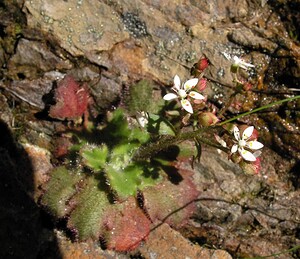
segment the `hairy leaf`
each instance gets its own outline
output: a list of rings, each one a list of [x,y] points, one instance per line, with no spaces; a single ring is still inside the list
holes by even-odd
[[[74,198],[72,202],[77,205],[71,214],[68,223],[68,227],[76,231],[77,235],[80,240],[85,240],[89,238],[89,237],[98,238],[100,234],[102,225],[105,218],[104,217],[107,210],[111,205],[107,197],[107,193],[99,185],[99,181],[93,177],[89,177],[85,187],[83,191],[77,194]]]
[[[104,143],[100,146],[90,145],[86,144],[88,145],[83,146],[80,152],[84,164],[92,169],[92,170],[97,171],[102,170],[105,166],[108,154],[108,148]]]
[[[41,204],[48,207],[48,208],[53,215],[59,218],[65,216],[68,211],[68,202],[71,197],[76,193],[76,185],[79,180],[83,178],[83,175],[78,173],[67,170],[65,167],[61,166],[54,169],[51,174],[51,178],[47,184],[46,191],[41,200]]]
[[[80,119],[87,110],[89,99],[89,95],[87,91],[87,86],[81,86],[76,82],[72,76],[68,75],[59,82],[57,87],[55,90],[55,98],[56,104],[50,107],[49,114],[50,117],[63,120],[65,119],[76,120]]]
[[[182,170],[178,171],[175,167],[170,167],[168,172],[172,178],[173,182],[166,179],[158,184],[154,186],[146,188],[143,192],[145,203],[145,207],[153,222],[157,219],[163,221],[176,228],[178,228],[185,224],[187,220],[191,217],[195,210],[196,209],[194,201],[198,196],[199,194],[195,185],[192,180],[192,171]]]

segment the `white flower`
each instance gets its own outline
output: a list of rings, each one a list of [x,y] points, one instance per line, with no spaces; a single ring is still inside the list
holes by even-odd
[[[229,54],[225,52],[221,52],[227,60],[231,60],[231,58],[230,54]]]
[[[233,129],[235,139],[237,143],[233,145],[231,149],[231,153],[234,153],[238,151],[244,160],[249,161],[251,162],[256,161],[256,157],[260,156],[260,151],[255,151],[257,152],[252,153],[246,149],[255,150],[262,149],[263,145],[263,144],[255,140],[248,141],[254,131],[254,127],[253,126],[247,127],[244,131],[242,135],[241,135],[239,130],[237,126],[234,126],[234,131]]]
[[[136,112],[136,118],[139,124],[142,128],[146,127],[146,126],[148,123],[148,119],[149,117],[147,113],[143,111],[139,112]]]
[[[214,134],[216,141],[222,146],[226,148],[227,146],[226,142],[219,136],[216,134]]]
[[[238,57],[236,56],[234,56],[233,59],[233,65],[237,67],[240,67],[246,70],[249,68],[251,68],[256,67],[253,64],[247,63]]]
[[[175,75],[174,80],[174,85],[173,89],[175,93],[170,93],[166,94],[163,98],[165,100],[172,100],[178,98],[180,98],[182,107],[189,113],[193,113],[193,109],[191,104],[189,100],[185,98],[189,97],[188,96],[198,100],[205,99],[205,97],[199,93],[195,91],[189,91],[197,85],[199,79],[195,78],[191,79],[187,81],[182,85],[181,84],[180,79],[178,75]]]
[[[246,70],[249,68],[251,68],[256,67],[253,64],[247,63],[242,59],[236,56],[230,57],[232,56],[225,52],[222,52],[222,53],[227,60],[229,60],[233,61],[233,64],[232,65],[237,68],[240,67]]]

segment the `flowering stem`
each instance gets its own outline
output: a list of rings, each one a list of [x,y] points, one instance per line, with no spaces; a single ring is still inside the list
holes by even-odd
[[[181,133],[174,137],[170,136],[163,136],[158,140],[154,144],[154,142],[148,144],[138,149],[133,156],[133,160],[137,161],[146,160],[156,154],[160,151],[164,150],[173,145],[175,145],[183,141],[196,139],[201,142],[217,148],[227,152],[228,150],[227,148],[210,141],[206,138],[203,137],[203,133],[213,128],[221,126],[225,124],[233,121],[245,116],[265,109],[270,108],[276,105],[295,100],[300,98],[300,95],[288,98],[275,102],[271,103],[247,112],[241,114],[210,127],[204,127],[197,130]]]
[[[221,126],[227,123],[231,122],[240,118],[265,109],[270,108],[276,105],[295,100],[300,98],[300,95],[299,95],[292,97],[277,101],[263,106],[255,109],[238,115],[234,117],[224,121],[217,124],[217,126]]]
[[[174,137],[170,136],[163,136],[156,142],[149,143],[149,144],[138,149],[135,153],[133,157],[133,160],[137,161],[146,160],[156,154],[160,151],[165,150],[169,147],[173,145],[175,145],[183,141],[196,139],[200,142],[204,143],[222,150],[226,152],[228,151],[228,149],[218,144],[208,140],[208,138],[203,137],[203,133],[208,130],[212,130],[212,127],[204,127],[197,130],[181,133]]]

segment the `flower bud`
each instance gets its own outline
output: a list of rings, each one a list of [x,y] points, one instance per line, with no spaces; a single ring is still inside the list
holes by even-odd
[[[239,163],[240,168],[242,169],[245,174],[254,175],[260,174],[259,173],[261,169],[261,163],[260,158],[256,158],[256,161],[252,162],[247,162],[243,160]]]
[[[209,62],[207,58],[203,56],[204,57],[201,57],[199,61],[192,67],[191,74],[196,77],[199,77],[204,70],[209,66]]]
[[[136,118],[139,124],[142,128],[145,128],[146,127],[148,123],[148,119],[149,117],[147,113],[143,111],[141,112],[137,112],[136,114]]]
[[[201,57],[197,64],[197,69],[202,72],[203,71],[209,66],[209,62],[207,58],[203,56],[204,57]]]
[[[216,134],[214,134],[214,136],[216,140],[221,146],[226,147],[227,147],[227,143],[224,141],[226,140],[224,140],[219,136]]]
[[[207,79],[205,78],[201,78],[198,82],[196,86],[196,87],[198,91],[202,91],[206,88],[207,84]]]
[[[248,82],[245,82],[243,86],[243,89],[246,91],[248,91],[252,89],[252,84]]]
[[[219,120],[216,115],[210,112],[203,112],[199,114],[198,119],[199,123],[204,126],[208,126],[215,125]]]
[[[183,125],[188,125],[189,124],[189,120],[191,116],[191,115],[192,114],[188,113],[183,117],[182,121]]]
[[[235,64],[232,64],[231,67],[231,72],[233,73],[237,73],[239,66]]]

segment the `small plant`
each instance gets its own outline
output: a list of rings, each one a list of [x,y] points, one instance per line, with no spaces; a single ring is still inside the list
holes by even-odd
[[[125,251],[133,249],[149,234],[151,223],[165,218],[171,210],[182,207],[198,197],[198,192],[191,179],[191,173],[187,172],[185,176],[180,178],[180,182],[175,185],[169,182],[171,171],[178,172],[173,161],[178,153],[170,155],[175,157],[171,160],[158,154],[147,159],[135,159],[134,154],[145,145],[151,142],[151,134],[144,129],[137,125],[129,125],[122,109],[118,109],[109,116],[106,126],[100,129],[94,128],[91,132],[82,134],[73,134],[77,140],[70,148],[64,164],[52,171],[51,178],[45,187],[45,192],[41,199],[41,204],[56,218],[65,218],[68,222],[67,226],[78,240],[85,240],[89,238],[104,240],[106,247],[120,251]],[[181,226],[192,214],[194,210],[194,204],[191,204],[175,215],[168,217],[168,222],[175,227]],[[153,122],[153,128],[157,126],[157,132],[165,132],[161,129],[168,127],[154,115],[148,120]],[[172,200],[176,195],[178,199]]]
[[[87,110],[89,102],[89,95],[87,89],[87,85],[80,86],[74,79],[72,76],[68,75],[64,79],[60,81],[56,89],[55,94],[55,98],[56,104],[52,106],[49,111],[49,115],[50,117],[63,120],[66,119],[72,120],[80,123],[83,115],[87,116]]]
[[[153,91],[151,83],[144,80],[130,87],[127,99],[127,107],[131,120],[125,110],[120,108],[110,113],[104,126],[95,125],[84,132],[72,133],[74,141],[69,146],[68,153],[63,164],[52,171],[50,180],[44,187],[45,191],[40,203],[56,218],[66,218],[67,226],[80,241],[90,238],[103,240],[107,248],[122,251],[134,249],[149,234],[151,223],[164,221],[175,228],[181,227],[195,211],[194,201],[199,194],[193,180],[193,171],[182,169],[178,161],[189,161],[190,157],[199,158],[202,143],[215,147],[227,153],[229,158],[236,163],[248,174],[258,174],[260,169],[260,155],[263,144],[258,141],[258,131],[252,126],[231,123],[241,117],[269,107],[274,104],[267,105],[226,120],[222,120],[224,113],[231,103],[219,110],[211,104],[207,103],[207,98],[203,93],[207,83],[204,74],[210,62],[203,56],[193,68],[194,77],[181,84],[179,76],[175,75],[172,90],[156,102],[150,101]],[[50,110],[50,116],[62,119],[78,119],[84,115],[87,119],[88,95],[87,87],[80,88],[72,78],[66,77],[59,85],[55,95],[57,103]],[[239,69],[255,68],[252,64],[247,63],[237,57],[233,57],[233,64],[231,68],[236,86],[234,94],[249,90],[249,84],[240,79]],[[68,104],[66,100],[66,92],[70,92],[72,102]],[[276,104],[299,98],[298,96],[277,102]]]

